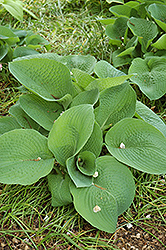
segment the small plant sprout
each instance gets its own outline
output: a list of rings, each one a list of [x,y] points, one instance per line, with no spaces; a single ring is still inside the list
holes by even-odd
[[[93,212],[97,213],[97,212],[101,211],[101,208],[97,205],[93,208]]]
[[[125,149],[125,144],[122,142],[119,147],[122,149]]]

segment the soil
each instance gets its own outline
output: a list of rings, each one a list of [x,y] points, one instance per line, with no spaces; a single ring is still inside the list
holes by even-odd
[[[163,225],[152,225],[150,226],[145,223],[138,224],[140,225],[129,224],[126,226],[122,227],[113,234],[109,234],[101,231],[99,237],[99,238],[103,240],[109,239],[113,244],[115,249],[126,250],[166,250],[166,227]],[[5,236],[7,240],[7,242],[4,237],[0,232],[0,250],[32,250],[36,248],[31,247],[24,242],[12,236],[8,235]],[[45,242],[46,249],[55,249],[59,250],[64,249],[71,250],[78,249],[78,248],[70,244],[63,246],[60,245],[63,244],[63,240],[57,243],[53,238],[51,241],[47,243]],[[91,231],[92,228],[89,224],[85,222],[83,230],[91,232],[86,234],[86,237],[95,237],[97,231]],[[111,243],[109,243],[109,247],[92,247],[88,249],[96,249],[101,250],[106,249],[104,250],[110,249]],[[36,245],[39,244],[42,238],[38,236],[32,238]],[[15,233],[15,237],[25,238],[22,233]],[[72,238],[72,234],[77,234],[78,232],[77,228],[73,230],[71,236],[69,233],[68,236]],[[124,217],[120,217],[118,222],[122,223]],[[45,248],[39,245],[38,250],[44,250]],[[82,245],[78,243],[82,249],[84,249]]]

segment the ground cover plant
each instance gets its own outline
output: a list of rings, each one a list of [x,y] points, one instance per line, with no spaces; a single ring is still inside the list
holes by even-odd
[[[43,246],[43,249],[47,240],[51,240],[51,237],[56,237],[56,240],[59,236],[59,245],[57,246],[61,246],[61,243],[63,248],[67,246],[66,244],[69,244],[77,249],[81,248],[82,249],[86,248],[91,247],[93,246],[94,248],[99,246],[104,247],[102,248],[107,247],[111,250],[111,244],[110,246],[111,241],[106,241],[105,237],[106,244],[104,245],[105,244],[97,232],[96,237],[97,241],[96,242],[95,237],[91,238],[91,242],[86,242],[85,238],[83,238],[81,229],[79,223],[76,222],[76,228],[79,228],[75,233],[75,226],[73,221],[74,220],[80,220],[78,216],[74,213],[73,212],[73,207],[69,205],[67,210],[63,210],[66,208],[56,210],[56,209],[51,208],[50,207],[48,211],[47,209],[48,215],[46,213],[46,216],[42,217],[39,215],[45,213],[46,211],[45,209],[41,210],[41,206],[43,206],[43,205],[38,205],[38,201],[35,202],[36,205],[32,206],[33,207],[38,207],[38,213],[39,217],[38,217],[40,225],[38,227],[45,231],[49,228],[49,232],[53,233],[48,236],[43,241],[39,240],[38,239],[38,243],[36,243],[34,237],[35,237],[37,241],[37,237],[40,238],[41,235],[42,237],[42,231],[40,231],[36,234],[34,230],[30,229],[32,224],[33,226],[36,219],[33,216],[35,212],[34,209],[31,212],[25,209],[25,206],[23,211],[27,211],[27,215],[31,213],[31,217],[30,222],[29,222],[23,225],[21,221],[20,220],[19,211],[19,207],[20,206],[16,205],[18,201],[16,194],[15,196],[16,200],[17,200],[15,204],[13,204],[11,208],[10,203],[11,202],[7,203],[7,198],[5,203],[7,208],[3,208],[4,213],[3,219],[5,215],[6,214],[7,215],[6,220],[2,219],[4,229],[7,223],[9,227],[9,232],[7,228],[6,233],[7,236],[5,238],[8,240],[10,236],[8,235],[12,235],[12,226],[13,225],[8,222],[9,217],[11,222],[12,220],[14,224],[22,225],[23,232],[27,235],[28,239],[26,242],[30,245],[34,245],[32,246],[37,249]],[[102,127],[102,133],[104,130],[104,140],[106,133],[109,129],[110,128],[109,124],[105,124],[105,120],[103,123],[104,117],[101,116],[102,111],[105,105],[104,100],[109,91],[103,90],[102,88],[104,88],[103,83],[108,87],[108,82],[104,82],[104,78],[108,77],[105,74],[105,69],[108,68],[109,73],[111,69],[113,74],[114,71],[114,76],[109,75],[109,77],[114,78],[112,82],[109,78],[109,81],[119,85],[110,87],[115,89],[114,94],[118,88],[114,88],[115,87],[119,87],[119,91],[121,88],[121,84],[124,88],[124,92],[127,87],[125,86],[130,86],[129,82],[121,83],[120,84],[119,80],[123,81],[122,80],[130,78],[131,76],[126,75],[120,71],[115,70],[110,64],[105,61],[100,61],[97,65],[95,61],[95,74],[91,75],[89,74],[93,72],[93,70],[88,72],[88,75],[85,71],[84,72],[85,68],[79,68],[79,60],[77,60],[74,66],[78,69],[74,69],[70,68],[69,73],[70,71],[74,74],[72,75],[69,74],[71,79],[72,79],[72,84],[74,84],[74,93],[73,97],[70,92],[71,96],[67,95],[65,99],[60,98],[55,101],[55,97],[59,97],[53,94],[52,94],[51,101],[46,101],[51,103],[55,102],[58,104],[57,107],[61,107],[61,111],[65,111],[64,113],[60,112],[62,114],[59,119],[59,120],[63,118],[67,111],[71,109],[73,110],[79,103],[78,102],[78,98],[75,97],[79,94],[79,101],[81,96],[80,94],[86,92],[90,95],[88,98],[93,99],[93,103],[88,104],[90,106],[86,106],[87,104],[81,104],[81,107],[94,107],[94,111],[96,108],[95,115],[95,119],[98,115],[98,124],[100,119],[103,121],[100,123],[100,127]],[[45,136],[47,136],[49,132],[48,131],[52,125],[54,120],[58,114],[53,113],[53,117],[52,118],[50,112],[47,112],[45,121],[48,121],[48,117],[49,118],[49,122],[45,122],[47,123],[43,125],[46,126],[45,129],[42,128],[43,124],[42,125],[38,123],[40,120],[40,115],[38,118],[39,120],[34,122],[33,114],[26,113],[31,111],[29,110],[23,113],[22,115],[20,107],[24,102],[24,110],[25,108],[26,104],[25,103],[26,99],[25,96],[27,96],[27,102],[30,95],[33,100],[33,104],[37,102],[35,101],[40,101],[40,99],[34,99],[38,97],[34,94],[34,89],[32,94],[25,89],[22,90],[27,94],[23,94],[20,98],[16,105],[10,108],[10,114],[18,119],[11,119],[14,121],[12,125],[14,129],[16,125],[18,129],[20,127],[23,127],[31,128],[33,127]],[[154,179],[153,175],[147,175],[147,178],[145,174],[140,176],[140,175],[139,171],[133,171],[131,167],[130,169],[135,177],[137,175],[137,179],[135,179],[137,190],[139,186],[139,194],[137,193],[138,191],[136,191],[136,197],[138,203],[141,202],[141,207],[137,207],[137,203],[134,204],[136,204],[135,211],[139,211],[138,220],[139,222],[140,214],[145,214],[145,209],[146,207],[147,209],[147,213],[152,213],[149,211],[155,211],[153,204],[151,209],[148,209],[149,205],[145,202],[146,197],[141,198],[141,189],[144,188],[149,194],[149,191],[155,190],[160,187],[162,193],[162,189],[164,193],[164,187],[160,185],[161,181],[160,183],[161,176],[158,177],[156,176],[157,179]],[[158,130],[163,129],[165,125],[158,116],[155,115],[151,110],[146,108],[146,106],[140,104],[142,103],[138,102],[136,103],[136,107],[137,113],[135,113],[135,114],[135,118],[131,118],[132,120],[136,120],[136,116],[139,120],[141,116],[143,118],[141,119],[146,119],[146,122],[153,121],[151,122],[157,124],[157,128]],[[158,196],[152,196],[156,193],[150,192],[151,195],[147,194],[147,200],[148,200],[154,204],[156,204],[156,207],[158,208],[157,213],[162,214],[163,221],[164,223],[164,206],[160,206],[160,201],[164,202],[164,195],[159,196],[161,195],[156,194]],[[72,57],[60,57],[55,54],[52,54],[48,56],[48,54],[46,55],[50,58],[46,60],[45,61],[46,57],[42,60],[44,65],[43,69],[43,71],[46,64],[44,63],[48,60],[53,60],[58,61],[59,64],[55,64],[57,65],[61,65],[61,63],[65,63],[65,66],[69,67],[68,63],[69,64]],[[50,181],[49,182],[52,192],[52,194],[55,187],[51,185],[51,178],[53,178],[56,176],[55,173],[59,173],[59,177],[61,176],[60,180],[62,184],[64,179],[63,179],[65,171],[65,167],[61,166],[59,169],[59,164],[57,163],[55,167],[55,169],[50,177]],[[89,87],[90,89],[84,90],[82,88],[78,87],[78,82],[80,82],[80,84],[85,84],[86,80],[82,81],[80,79],[87,79],[95,81],[93,84],[97,84],[98,85],[94,87],[100,88],[98,92],[100,92],[100,94],[95,93],[96,90],[91,89],[91,88],[92,83]],[[24,190],[27,190],[28,192],[28,188],[31,187],[31,189],[29,189],[29,194],[28,196],[31,203],[31,204],[35,203],[30,199],[30,194],[34,186],[34,194],[38,192],[41,194],[40,189],[41,182],[39,182],[39,184],[29,186]],[[67,225],[61,221],[61,226],[59,223],[59,229],[58,229],[56,221],[59,221],[58,217],[57,217],[53,219],[52,216],[54,212],[57,213],[61,214],[61,219],[62,217],[65,221],[65,217],[66,215]],[[84,157],[88,155],[80,154],[79,153],[78,158],[75,154],[75,159],[77,167],[81,169],[78,171],[83,170],[82,166],[81,157]],[[43,197],[43,198],[44,207],[49,207],[49,200],[47,204],[46,200],[49,193],[46,189],[45,192],[45,197]],[[118,150],[122,150],[126,149],[126,145],[125,142],[120,142],[118,146],[118,147],[122,146],[122,148]],[[65,231],[67,228],[71,228],[67,231],[68,235],[68,237],[64,232],[63,234],[63,238],[66,239],[62,242],[62,237],[60,237],[61,233]],[[126,214],[126,219],[130,221],[132,216],[133,215],[129,213],[130,209]],[[16,193],[19,192],[21,195],[21,189],[23,191],[25,187],[24,186],[19,190],[19,186],[16,186],[14,189],[19,191],[15,191]],[[34,163],[40,164],[40,156],[39,156],[35,158],[34,157]],[[5,188],[8,193],[11,193],[10,189],[10,185],[4,185]],[[71,164],[71,168],[67,167],[70,171],[70,175],[74,178],[72,175],[72,170],[73,165]],[[25,199],[25,203],[23,203],[26,207],[26,195],[24,192],[22,200],[23,199]],[[18,67],[19,61],[20,60],[15,60],[13,65],[17,65]],[[115,118],[115,123],[111,125],[112,129],[115,127],[117,121]],[[20,238],[17,233],[16,237],[16,241],[20,241],[21,238]],[[95,207],[95,209],[100,210],[101,207],[99,205],[96,207],[94,205],[93,209]],[[96,181],[98,177],[93,177],[94,179],[94,184],[97,185]],[[12,213],[7,214],[8,209],[12,209]],[[105,156],[100,156],[96,162],[99,161],[99,163],[101,158]],[[85,102],[87,102],[87,98],[84,97],[86,96],[82,96],[83,100],[85,98]],[[131,111],[131,109],[129,112],[131,117],[134,115],[134,111],[132,116]],[[131,102],[129,105],[129,99],[127,104],[131,107],[132,107]],[[151,181],[148,180],[152,179],[154,183],[154,187]],[[5,200],[4,192],[3,191],[2,196]],[[28,60],[34,60],[33,56]],[[106,152],[106,149],[104,154],[109,154],[107,150]],[[46,188],[47,184],[45,182],[43,183]],[[134,102],[136,102],[136,100],[134,100],[132,104],[133,104],[133,108],[134,106]],[[155,202],[153,197],[156,197],[156,203]],[[45,226],[43,228],[42,225],[43,221]],[[102,82],[99,82],[99,78],[101,78]],[[18,202],[21,206],[22,202],[22,201]],[[103,210],[97,212],[93,214],[97,214]],[[124,105],[125,107],[126,103],[126,101],[122,106]],[[11,125],[10,124],[9,129],[10,130],[11,129]],[[10,133],[6,131],[2,131],[6,133]],[[70,159],[69,163],[71,163],[72,159]],[[54,198],[51,202],[55,202]],[[47,216],[49,217],[48,220],[48,224],[47,221]],[[120,90],[121,94],[123,93],[122,89],[121,91]],[[109,116],[109,113],[104,115]],[[44,191],[44,187],[43,186],[42,192]],[[31,238],[32,237],[28,235],[35,235]],[[113,113],[112,115],[112,119],[114,117]],[[64,213],[64,217],[63,218],[62,213]],[[81,221],[81,225],[83,223],[82,219]],[[77,231],[80,232],[79,235],[78,233],[77,235]],[[86,175],[83,173],[81,172],[82,175]],[[120,117],[121,120],[124,117]],[[24,127],[22,124],[24,121]],[[84,233],[88,233],[86,231],[86,229]],[[75,93],[75,88],[77,91]],[[98,101],[96,100],[100,97]],[[147,112],[145,117],[145,112]],[[23,119],[21,119],[22,116],[23,115]],[[4,119],[4,117],[2,121],[6,120]],[[58,172],[60,170],[63,172]],[[104,68],[104,71],[101,69]],[[145,203],[145,207],[144,206],[144,201]],[[115,77],[119,77],[118,79]],[[50,111],[49,109],[46,111]],[[24,118],[26,114],[26,118]],[[32,200],[33,198],[34,196],[32,196]],[[60,200],[61,202],[61,198],[60,196]],[[51,226],[50,224],[49,222],[51,222]],[[124,99],[122,100],[125,100],[125,96]],[[74,104],[71,103],[74,102]],[[48,105],[47,108],[49,108]],[[77,66],[76,64],[77,61]],[[130,87],[128,88],[131,89]],[[81,163],[80,165],[78,164]],[[104,191],[106,190],[101,190]],[[56,205],[58,204],[53,204]],[[142,208],[143,205],[143,210]],[[4,210],[6,209],[7,211]],[[65,227],[63,226],[66,225]]]

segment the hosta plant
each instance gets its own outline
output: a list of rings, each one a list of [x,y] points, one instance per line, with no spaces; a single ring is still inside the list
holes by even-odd
[[[16,104],[9,109],[9,116],[0,118],[0,150],[1,154],[0,161],[0,182],[10,184],[31,185],[42,177],[47,176],[48,184],[52,197],[52,206],[59,206],[66,205],[73,202],[75,208],[79,214],[95,227],[106,232],[115,232],[118,216],[130,206],[134,198],[135,190],[135,184],[130,168],[153,174],[166,174],[166,126],[160,118],[142,103],[136,101],[136,95],[128,80],[133,74],[127,75],[116,69],[110,64],[105,61],[96,62],[95,58],[91,56],[66,56],[62,57],[55,54],[48,53],[19,58],[9,63],[9,70],[27,90],[20,97]]]
[[[166,8],[165,1],[159,0],[155,1],[145,1],[141,0],[135,1],[128,1],[125,3],[121,0],[111,1],[113,0],[106,0],[110,3],[114,2],[109,10],[112,14],[111,18],[104,20],[99,20],[106,25],[106,33],[110,39],[110,44],[112,47],[112,62],[115,68],[120,67],[127,71],[129,68],[129,74],[136,73],[137,75],[131,77],[131,80],[138,85],[141,91],[151,100],[155,100],[163,96],[166,92],[166,84],[165,80],[166,64]]]

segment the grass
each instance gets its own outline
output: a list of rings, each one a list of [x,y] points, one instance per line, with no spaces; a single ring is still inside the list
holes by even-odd
[[[1,246],[5,246],[9,249],[13,249],[13,244],[19,245],[21,249],[26,249],[25,247],[32,249],[118,249],[117,241],[115,234],[108,234],[95,229],[82,219],[71,205],[65,207],[55,208],[51,207],[51,197],[47,187],[47,180],[44,178],[31,186],[7,185],[0,184],[0,240]],[[27,8],[35,13],[39,18],[36,20],[25,14],[23,23],[15,21],[8,13],[3,14],[1,24],[8,24],[12,27],[25,29],[34,31],[41,35],[49,41],[51,45],[51,52],[55,52],[60,55],[79,54],[90,54],[94,56],[99,60],[103,59],[110,62],[110,57],[111,49],[103,27],[100,22],[96,21],[99,16],[109,16],[108,7],[110,6],[103,1],[72,1],[69,3],[66,1],[52,1],[46,0],[40,1],[31,0],[23,2]],[[165,195],[166,189],[165,180],[165,176],[158,176],[141,173],[141,172],[131,169],[135,178],[136,186],[136,195],[132,205],[119,219],[117,232],[126,227],[129,223],[140,228],[157,239],[161,246],[166,248],[162,240],[158,236],[160,233],[160,228],[164,227],[166,222],[166,199]],[[0,109],[1,115],[6,115],[10,106],[18,100],[20,93],[17,88],[19,84],[9,73],[7,69],[7,65],[3,65],[2,78],[0,85],[1,90],[0,95]],[[151,102],[139,91],[138,87],[134,86],[140,100],[147,105],[151,107],[155,106],[155,111],[159,113],[162,118],[166,119],[166,102],[164,97],[156,101]]]

